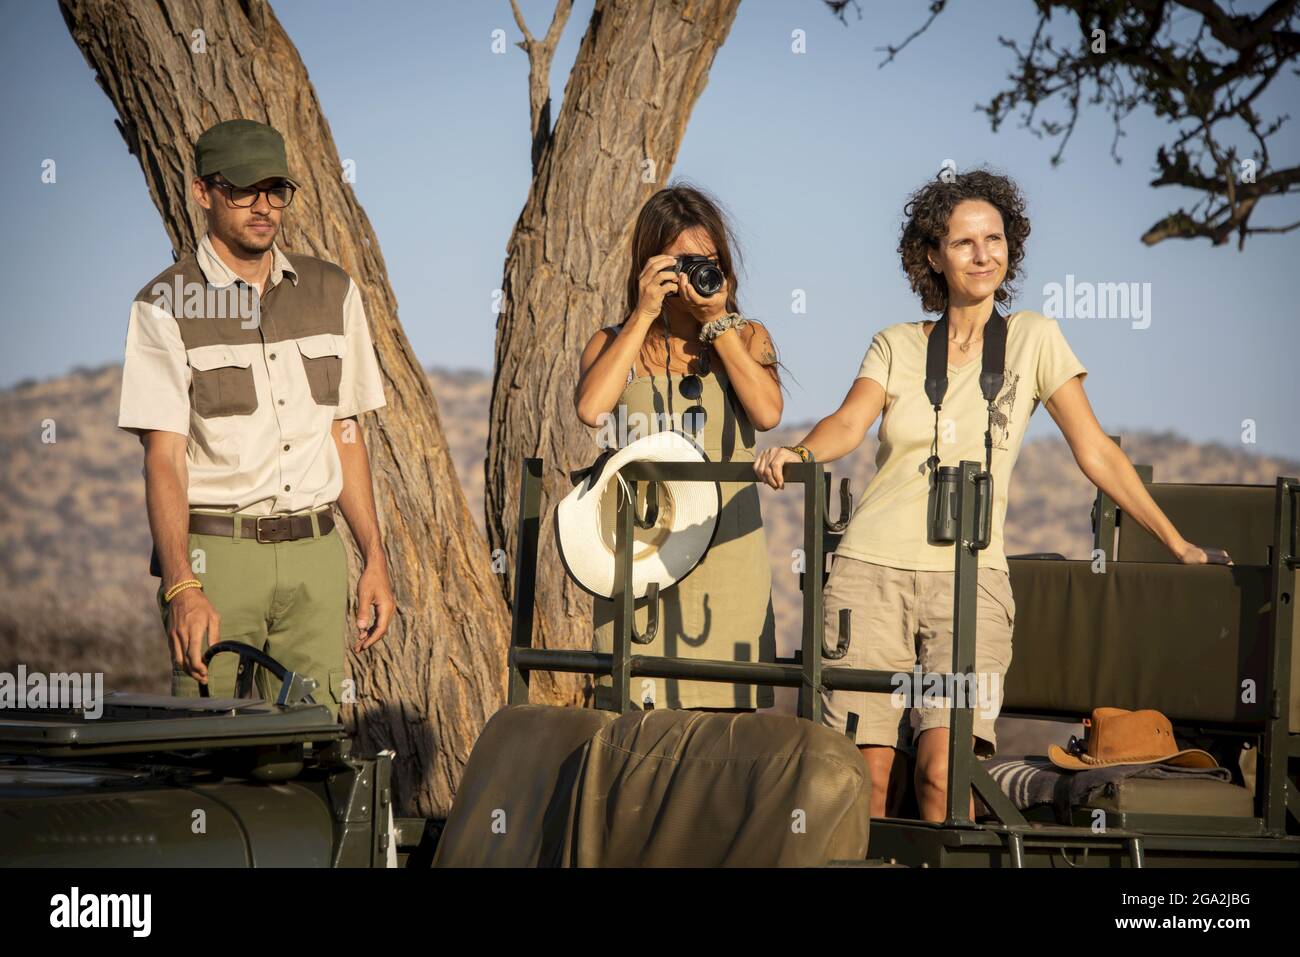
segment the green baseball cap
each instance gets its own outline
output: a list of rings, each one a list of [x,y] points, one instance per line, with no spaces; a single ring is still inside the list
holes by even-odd
[[[235,186],[246,187],[267,178],[283,178],[298,186],[297,180],[289,174],[283,137],[271,126],[247,119],[237,119],[218,123],[204,132],[195,143],[194,154],[195,166],[200,177],[218,173]]]

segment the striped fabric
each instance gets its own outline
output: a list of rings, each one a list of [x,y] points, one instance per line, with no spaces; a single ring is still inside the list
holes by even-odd
[[[1182,780],[1208,779],[1231,782],[1231,771],[1222,767],[1203,769],[1154,764],[1148,765],[1116,765],[1083,771],[1066,771],[1056,767],[1045,756],[998,756],[985,761],[983,765],[1016,807],[1022,810],[1039,804],[1053,804],[1062,807],[1086,805],[1095,793],[1113,785],[1119,780],[1130,777]]]

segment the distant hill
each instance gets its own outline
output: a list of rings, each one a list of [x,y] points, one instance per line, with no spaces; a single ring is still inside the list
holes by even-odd
[[[168,670],[163,636],[153,600],[156,581],[147,574],[150,540],[144,506],[141,449],[135,438],[115,428],[121,366],[108,366],[0,391],[0,670],[11,670],[19,661],[39,670],[105,670],[108,686],[128,690],[166,691]],[[1028,442],[1020,454],[1006,533],[1008,553],[1055,550],[1069,557],[1086,557],[1091,541],[1088,519],[1093,489],[1076,467],[1067,446],[1060,439]],[[1157,480],[1269,483],[1279,474],[1296,474],[1300,464],[1213,445],[1196,445],[1169,434],[1124,435],[1123,446],[1134,460],[1153,464]],[[491,381],[483,372],[434,370],[429,372],[455,462],[473,514],[482,526],[484,454]],[[779,651],[787,655],[799,642],[799,595],[790,560],[801,539],[801,496],[764,489],[762,501],[774,576]],[[874,472],[875,441],[871,439],[852,456],[832,465],[835,476],[849,475],[856,498]],[[791,444],[808,431],[805,424],[788,426],[760,436],[760,445]],[[52,424],[54,442],[43,442]]]

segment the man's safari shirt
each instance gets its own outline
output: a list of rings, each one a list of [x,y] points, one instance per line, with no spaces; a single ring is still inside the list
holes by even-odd
[[[163,430],[187,435],[188,494],[190,507],[260,514],[295,512],[335,503],[342,489],[342,467],[331,432],[332,422],[385,406],[382,383],[358,287],[341,268],[325,261],[272,248],[273,263],[263,296],[236,276],[217,255],[205,233],[197,249],[151,280],[136,296],[130,313],[118,426],[129,431]]]

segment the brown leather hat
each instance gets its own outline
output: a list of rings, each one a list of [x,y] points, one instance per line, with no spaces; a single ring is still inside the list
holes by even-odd
[[[1086,732],[1082,748],[1073,748],[1073,754],[1053,744],[1048,748],[1048,758],[1056,766],[1070,770],[1085,770],[1114,765],[1156,764],[1161,763],[1190,768],[1213,768],[1219,765],[1207,751],[1199,749],[1178,749],[1170,722],[1166,716],[1155,710],[1130,711],[1111,707],[1093,709],[1092,718],[1083,720]]]

